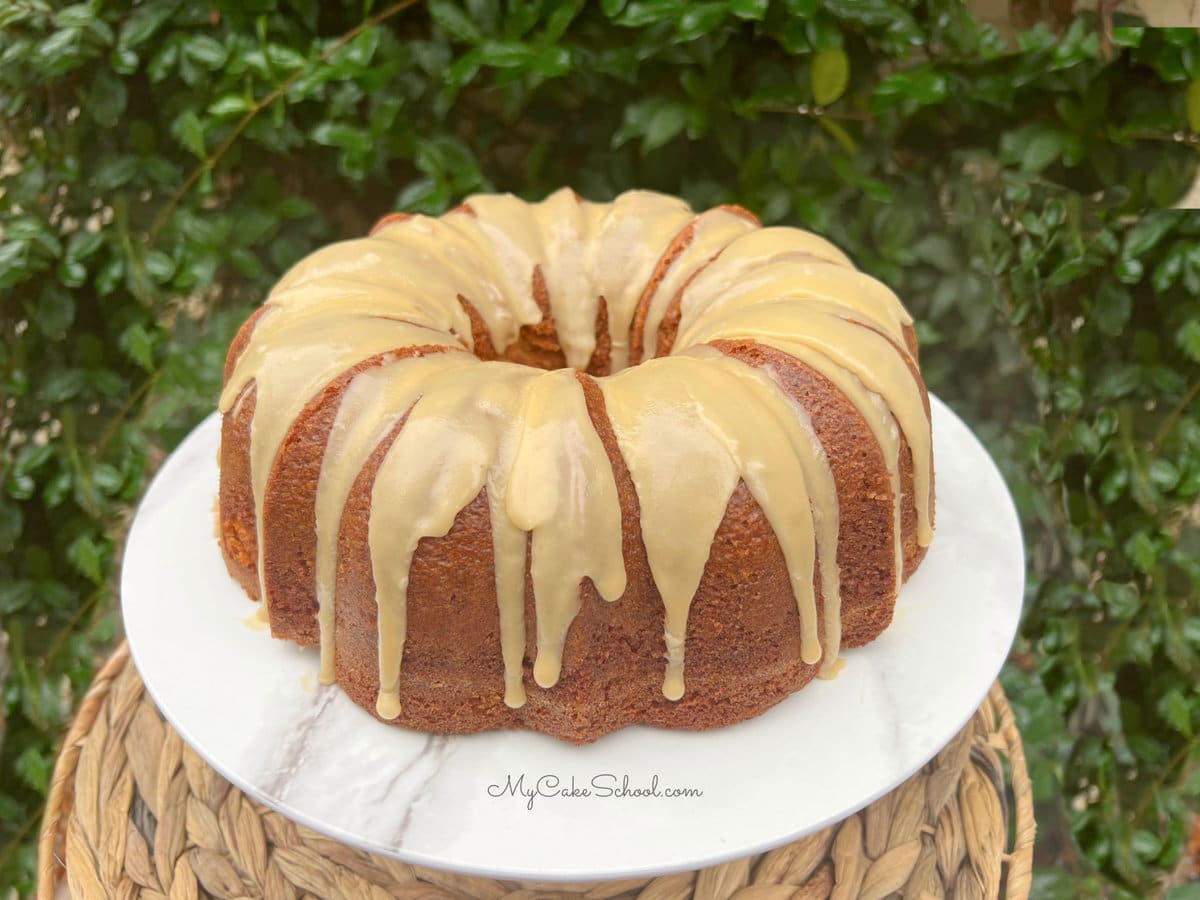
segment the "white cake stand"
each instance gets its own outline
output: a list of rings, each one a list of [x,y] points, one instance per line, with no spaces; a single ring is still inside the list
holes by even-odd
[[[316,686],[317,654],[271,638],[256,623],[254,606],[226,573],[213,533],[219,423],[215,414],[198,427],[164,464],[141,504],[128,539],[121,584],[125,625],[136,666],[164,716],[202,757],[244,792],[293,819],[343,842],[416,863],[490,877],[579,880],[637,877],[698,868],[762,851],[832,824],[897,787],[951,739],[979,706],[1006,658],[1020,616],[1025,561],[1017,516],[1000,474],[969,428],[932,397],[937,477],[937,535],[927,557],[901,594],[892,626],[870,646],[845,653],[845,669],[831,682],[818,681],[754,720],[701,734],[635,726],[579,748],[536,733],[505,731],[465,737],[435,736],[382,726],[333,687]]]

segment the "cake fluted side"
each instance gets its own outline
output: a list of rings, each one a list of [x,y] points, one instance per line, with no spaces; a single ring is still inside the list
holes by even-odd
[[[744,483],[737,487],[714,540],[712,555],[692,605],[688,636],[688,691],[678,704],[661,698],[662,604],[648,572],[636,498],[593,385],[584,389],[614,467],[623,514],[622,539],[630,585],[617,603],[605,603],[586,582],[580,589],[580,609],[564,651],[562,680],[552,689],[529,688],[530,701],[518,711],[505,707],[486,494],[481,494],[460,513],[446,537],[424,539],[413,560],[409,633],[400,689],[406,703],[396,725],[451,734],[521,726],[580,743],[634,723],[693,728],[719,727],[757,715],[816,677],[817,666],[801,663],[794,635],[799,625],[780,548],[769,525]],[[848,451],[834,456],[834,470],[844,511],[838,552],[842,567],[843,647],[868,644],[890,623],[893,607],[891,557],[886,543],[871,538],[889,529],[888,486],[879,451],[857,411],[815,372],[768,348],[743,341],[720,349],[751,364],[776,366],[794,398],[809,405],[816,430],[827,444]],[[372,711],[378,690],[374,588],[366,537],[371,485],[387,444],[381,444],[355,483],[339,532],[339,569],[336,640],[337,681],[358,704]],[[272,630],[279,637],[315,643],[315,593],[300,584],[273,595]],[[270,542],[307,547],[303,570],[313,570],[313,523],[281,522],[270,526]],[[914,570],[924,552],[915,541],[915,512],[910,501],[903,517],[906,569]],[[296,571],[268,555],[269,584],[294,579]],[[302,476],[287,462],[279,469],[312,482],[320,463],[309,458]],[[531,685],[535,634],[527,634],[525,679]],[[276,476],[268,493],[273,505],[287,493]],[[533,622],[534,597],[527,578],[524,614]],[[864,481],[878,493],[873,501],[863,491]]]

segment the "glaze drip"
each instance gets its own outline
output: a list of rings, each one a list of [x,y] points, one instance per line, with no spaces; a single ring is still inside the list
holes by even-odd
[[[650,566],[665,607],[666,674],[662,693],[671,700],[683,696],[684,643],[689,608],[701,579],[713,538],[739,480],[744,481],[771,524],[783,551],[800,614],[800,657],[810,665],[822,660],[813,580],[816,557],[822,558],[822,594],[834,617],[840,607],[837,560],[838,502],[832,474],[805,418],[798,416],[774,381],[710,348],[698,347],[686,354],[653,360],[604,381],[606,408],[638,494],[644,539]],[[838,645],[829,644],[830,658],[836,656]]]

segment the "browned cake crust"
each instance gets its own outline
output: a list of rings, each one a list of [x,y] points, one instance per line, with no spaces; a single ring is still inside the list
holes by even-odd
[[[638,499],[594,378],[611,371],[606,309],[601,303],[595,352],[586,373],[578,373],[591,418],[611,461],[622,512],[622,539],[629,586],[617,601],[605,602],[586,578],[580,585],[581,608],[568,633],[559,683],[545,690],[531,676],[536,644],[533,590],[526,560],[526,704],[517,710],[506,707],[490,519],[485,491],[461,511],[448,535],[422,539],[412,561],[407,604],[407,632],[399,691],[404,706],[394,725],[441,733],[469,733],[498,728],[531,728],[580,744],[635,722],[690,730],[720,727],[755,716],[810,682],[818,668],[800,661],[798,612],[782,551],[767,518],[742,482],[728,504],[687,621],[687,694],[674,703],[662,697],[664,606],[653,583],[641,532]],[[817,371],[779,350],[748,340],[722,341],[712,346],[747,365],[770,368],[788,393],[806,409],[832,467],[840,509],[838,551],[842,596],[843,647],[861,647],[891,623],[894,601],[892,489],[882,452],[856,406]],[[344,391],[356,374],[385,360],[375,356],[341,375],[311,400],[286,435],[269,476],[264,503],[265,580],[272,635],[308,646],[318,642],[315,578],[317,482],[331,427]],[[345,505],[338,538],[334,640],[337,682],[356,703],[374,714],[378,689],[377,612],[367,533],[372,484],[389,446],[404,425],[403,418],[359,473]],[[256,393],[252,382],[223,420],[220,459],[220,536],[228,570],[251,596],[258,598],[257,538],[250,478],[250,428]],[[545,368],[565,367],[539,270],[532,290],[545,315],[541,324],[526,327],[502,358]],[[901,439],[901,523],[905,578],[914,571],[926,552],[917,543],[911,450]],[[459,298],[471,321],[477,356],[498,357],[470,298]],[[677,297],[650,348],[669,351],[678,323]],[[264,310],[247,320],[229,350],[226,378]],[[400,356],[462,351],[437,346],[396,349]],[[664,262],[690,240],[690,225],[666,251]],[[648,298],[668,267],[660,262],[644,298]],[[820,572],[813,577],[823,632]],[[638,336],[646,311],[640,308],[632,332]],[[907,341],[915,352],[915,335],[908,329]],[[643,351],[635,338],[634,359]]]

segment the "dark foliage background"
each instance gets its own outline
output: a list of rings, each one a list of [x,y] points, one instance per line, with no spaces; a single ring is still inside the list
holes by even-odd
[[[0,6],[0,606],[7,648],[0,734],[0,884],[31,889],[34,837],[59,735],[96,665],[119,633],[114,582],[129,511],[165,452],[213,408],[224,350],[233,330],[285,268],[320,243],[360,233],[391,208],[439,212],[470,191],[504,189],[535,197],[565,183],[598,200],[635,185],[681,194],[697,206],[738,201],[772,222],[799,223],[826,234],[902,295],[919,320],[928,383],[980,432],[1004,470],[1024,516],[1029,558],[1028,602],[1020,640],[1003,680],[1018,710],[1036,786],[1041,832],[1036,898],[1153,895],[1166,890],[1200,794],[1200,616],[1200,412],[1200,215],[1167,210],[1192,177],[1200,120],[1200,39],[1195,31],[1080,18],[1042,22],[1008,40],[949,0],[607,0],[601,3],[432,0],[423,5],[271,0],[236,2],[11,0]],[[1174,888],[1172,898],[1199,897],[1196,886]]]

